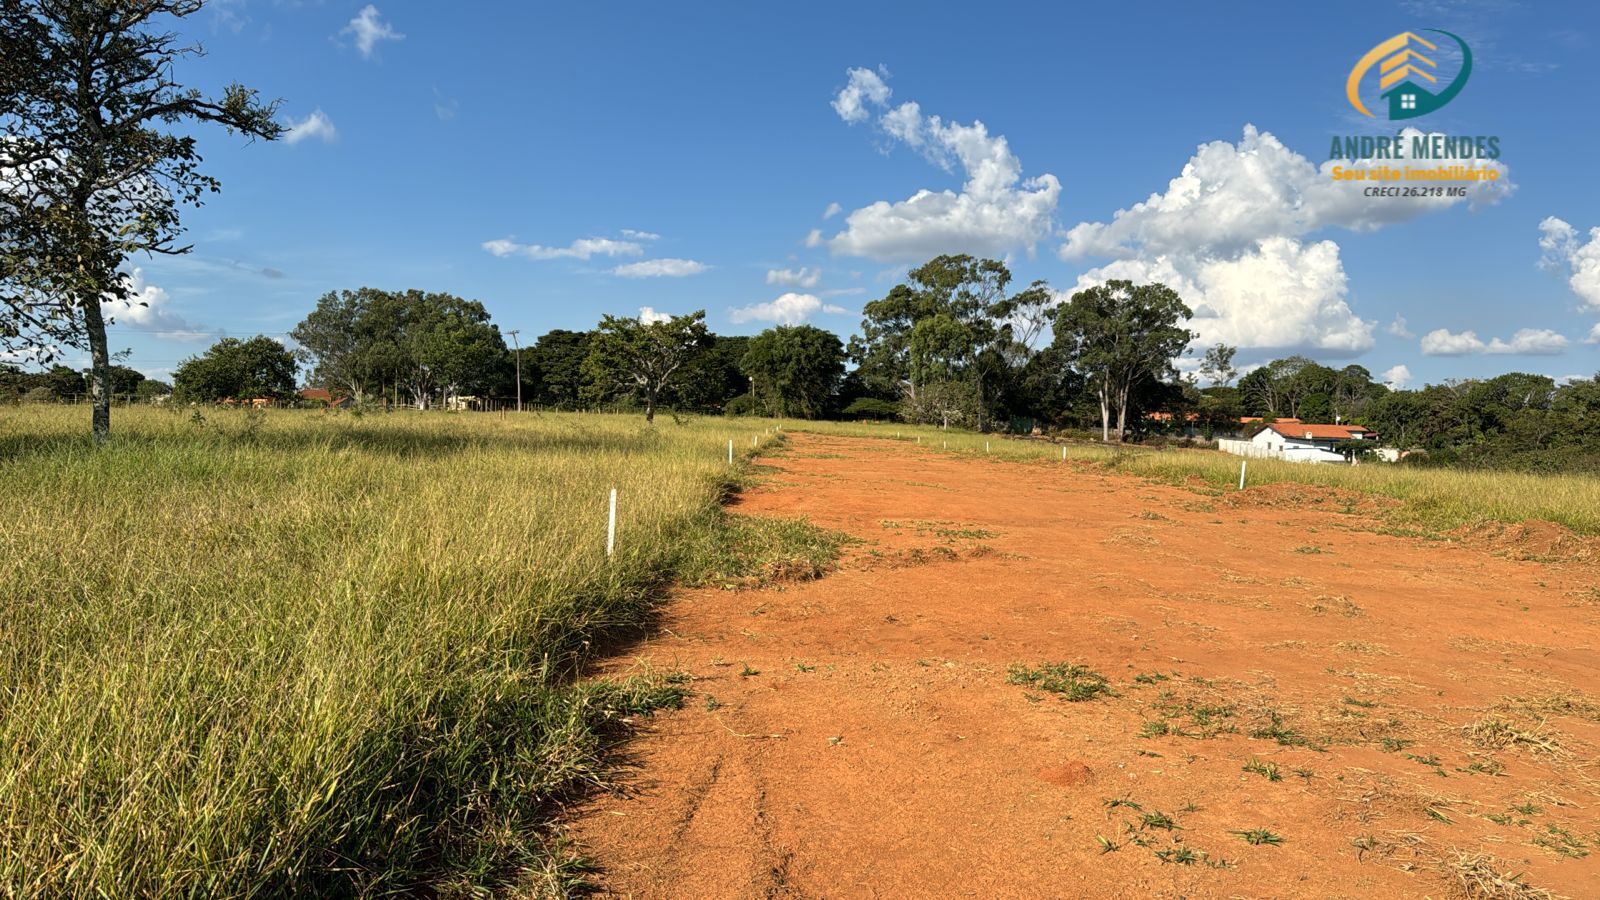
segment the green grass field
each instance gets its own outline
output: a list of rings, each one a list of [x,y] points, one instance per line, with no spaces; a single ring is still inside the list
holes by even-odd
[[[682,698],[669,673],[649,673],[618,683],[577,678],[583,663],[623,629],[643,622],[670,582],[743,584],[765,571],[816,572],[837,554],[839,539],[800,523],[741,520],[719,510],[752,446],[782,439],[767,420],[703,418],[646,428],[640,416],[569,414],[531,415],[119,409],[110,446],[91,448],[84,407],[0,407],[0,801],[0,894],[22,896],[466,894],[483,885],[559,891],[579,868],[542,830],[553,802],[603,778],[602,751],[624,720]],[[1485,520],[1550,519],[1585,533],[1600,533],[1600,484],[1596,480],[1397,469],[1375,464],[1349,469],[1251,461],[1251,483],[1290,480],[1383,494],[1406,502],[1395,514],[1433,528]],[[784,428],[917,441],[932,450],[1059,466],[1058,445],[904,426],[793,422]],[[1147,477],[1178,481],[1196,473],[1221,490],[1237,479],[1237,458],[1192,451],[1132,451],[1073,444],[1068,457]],[[621,492],[617,555],[605,556],[607,492]],[[727,463],[731,437],[741,464]]]
[[[537,828],[553,798],[599,776],[600,749],[616,721],[681,694],[665,675],[575,687],[571,676],[596,640],[643,619],[668,580],[732,577],[790,551],[825,559],[834,546],[803,527],[730,527],[718,504],[736,478],[724,441],[737,433],[741,465],[758,425],[707,420],[646,430],[641,417],[565,415],[525,416],[208,411],[118,410],[114,441],[99,452],[89,447],[84,407],[14,407],[0,411],[0,604],[4,633],[0,648],[0,894],[15,896],[339,895],[427,889],[459,894],[474,885],[561,878],[561,860],[539,844]],[[605,557],[607,493],[620,490],[617,554]]]

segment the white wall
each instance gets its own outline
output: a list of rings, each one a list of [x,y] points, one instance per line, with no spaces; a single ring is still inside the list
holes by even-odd
[[[1218,439],[1218,449],[1231,454],[1254,458],[1282,458],[1281,450],[1248,440]]]

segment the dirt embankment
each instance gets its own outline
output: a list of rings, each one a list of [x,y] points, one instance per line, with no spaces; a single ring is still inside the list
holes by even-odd
[[[1378,500],[1295,494],[1283,485],[1218,496],[1080,468],[954,458],[899,444],[798,435],[774,464],[782,471],[740,501],[738,514],[803,517],[859,537],[840,570],[821,580],[756,590],[688,592],[673,602],[659,631],[613,668],[647,664],[692,673],[696,694],[684,710],[658,719],[634,745],[625,790],[573,811],[571,828],[613,894],[638,897],[867,896],[1442,896],[1513,873],[1562,895],[1600,897],[1600,790],[1593,779],[1600,729],[1600,573],[1569,540],[1530,525],[1432,542],[1380,533]]]

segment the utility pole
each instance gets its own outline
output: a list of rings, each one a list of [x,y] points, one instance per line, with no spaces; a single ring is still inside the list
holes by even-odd
[[[513,340],[515,349],[516,371],[517,411],[519,412],[523,411],[522,392],[522,385],[520,367],[520,345],[518,341],[519,329],[510,329],[509,333]]]

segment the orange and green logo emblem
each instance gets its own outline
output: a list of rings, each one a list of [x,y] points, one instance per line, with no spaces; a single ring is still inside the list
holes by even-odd
[[[1418,117],[1434,111],[1449,103],[1463,89],[1471,72],[1472,56],[1467,44],[1458,36],[1438,29],[1424,30],[1448,37],[1459,45],[1462,56],[1460,68],[1452,80],[1440,90],[1438,65],[1422,51],[1437,51],[1437,44],[1411,32],[1405,32],[1380,43],[1359,60],[1350,73],[1347,83],[1347,97],[1356,110],[1369,117],[1374,117],[1361,100],[1362,79],[1375,65],[1379,69],[1379,95],[1389,101],[1388,119],[1403,120]]]

